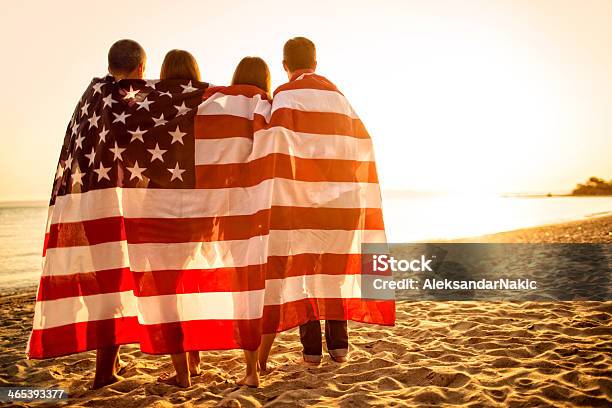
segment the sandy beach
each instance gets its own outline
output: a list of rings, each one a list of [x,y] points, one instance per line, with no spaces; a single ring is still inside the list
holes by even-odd
[[[75,406],[136,407],[197,406],[255,407],[326,406],[437,406],[444,405],[528,407],[537,406],[612,406],[612,302],[577,301],[573,302],[398,302],[397,307],[397,324],[393,329],[350,323],[350,362],[341,365],[333,362],[326,355],[320,367],[308,369],[294,363],[301,357],[297,329],[278,335],[271,357],[272,372],[262,378],[262,388],[254,389],[235,386],[235,382],[242,373],[242,352],[236,351],[202,353],[203,376],[195,378],[192,388],[183,390],[156,383],[157,375],[172,368],[169,359],[142,354],[134,344],[122,347],[122,359],[128,364],[123,373],[126,380],[93,392],[88,390],[93,374],[95,354],[91,352],[45,361],[26,360],[24,352],[33,313],[35,288],[4,295],[0,301],[1,325],[0,387],[12,385],[66,388],[71,397],[63,403]],[[612,243],[612,216],[460,240],[464,242],[589,242]]]

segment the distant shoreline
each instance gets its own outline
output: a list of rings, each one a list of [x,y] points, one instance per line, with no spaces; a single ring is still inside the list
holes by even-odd
[[[473,237],[469,237],[453,240],[437,241],[440,242],[473,242],[518,243],[612,243],[612,215],[604,214],[594,214],[590,217],[572,221],[551,224],[496,233]]]
[[[49,203],[48,201],[40,200],[33,200],[31,201],[0,201],[0,208],[29,208],[44,207],[48,207]]]
[[[514,194],[501,194],[500,197],[505,198],[557,198],[561,197],[566,198],[564,197],[577,198],[586,197],[590,198],[597,197],[608,198],[612,197],[612,194],[607,195],[597,194],[571,194],[573,193],[566,194],[561,194],[543,193],[545,194],[537,193],[528,193],[524,194],[520,193]]]

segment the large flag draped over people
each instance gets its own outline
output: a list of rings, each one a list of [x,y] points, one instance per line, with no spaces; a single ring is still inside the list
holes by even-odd
[[[250,85],[212,87],[195,81],[169,80],[158,81],[94,79],[79,102],[67,130],[53,186],[45,242],[43,266],[28,351],[30,358],[48,358],[127,343],[139,343],[143,352],[154,354],[178,353],[183,351],[238,348],[256,350],[262,334],[286,330],[312,319],[341,319],[389,325],[395,320],[394,302],[362,298],[359,284],[361,242],[384,242],[380,196],[370,138],[345,98],[325,78],[309,75],[277,91],[273,106],[264,92]],[[291,93],[313,94],[311,106],[295,106]]]

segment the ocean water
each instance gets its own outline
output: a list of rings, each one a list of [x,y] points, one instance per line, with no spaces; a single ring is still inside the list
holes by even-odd
[[[390,192],[383,195],[383,208],[388,239],[391,242],[409,242],[467,237],[578,219],[612,213],[612,197],[552,197],[526,198],[464,195],[450,196],[428,196],[397,192]],[[23,204],[0,203],[0,291],[38,284],[41,270],[41,259],[47,213],[47,207],[43,204]]]
[[[22,204],[0,203],[0,289],[35,285],[40,277],[42,261],[42,253],[47,214],[47,208],[44,203],[34,204]]]

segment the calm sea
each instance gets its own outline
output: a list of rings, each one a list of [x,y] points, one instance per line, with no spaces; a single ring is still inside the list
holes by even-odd
[[[496,196],[427,196],[397,192],[385,193],[383,205],[388,238],[392,242],[409,242],[440,239],[450,239],[480,235],[607,214],[612,214],[612,197],[589,197],[507,198]],[[22,204],[0,203],[0,290],[4,290],[35,285],[39,279],[41,268],[41,257],[47,213],[47,207],[43,204]]]
[[[9,288],[35,285],[40,277],[43,245],[47,214],[47,208],[44,203],[32,204],[22,204],[0,203],[0,290]]]

